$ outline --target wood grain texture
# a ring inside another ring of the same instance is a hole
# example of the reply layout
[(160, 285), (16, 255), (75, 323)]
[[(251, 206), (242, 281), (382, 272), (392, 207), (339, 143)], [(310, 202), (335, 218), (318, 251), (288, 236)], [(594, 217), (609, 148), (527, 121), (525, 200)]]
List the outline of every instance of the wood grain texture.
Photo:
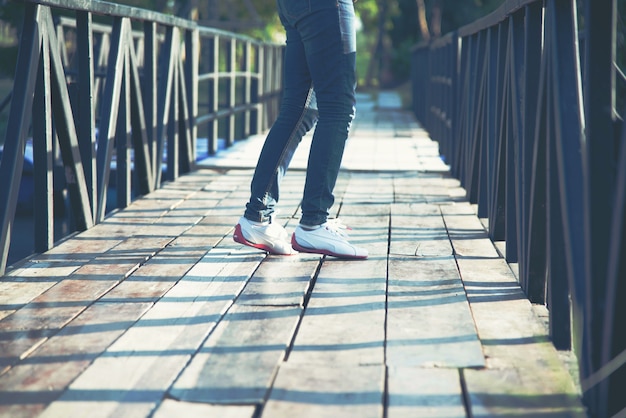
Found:
[(279, 363), (283, 358), (303, 309), (298, 306), (290, 306), (282, 307), (237, 305), (230, 310), (171, 389), (169, 395), (177, 400), (221, 404), (253, 404), (262, 402), (270, 388), (275, 373)]
[(460, 375), (457, 369), (424, 368), (422, 367), (395, 366), (388, 369), (388, 410), (387, 417), (392, 418), (450, 418), (454, 417), (463, 418), (467, 416), (464, 404)]
[(389, 280), (387, 310), (387, 364), (397, 366), (452, 367), (460, 368), (469, 367), (481, 367), (485, 365), (481, 344), (478, 338), (463, 286), (453, 256), (437, 258), (391, 258), (389, 262)]
[(384, 369), (381, 365), (373, 366), (348, 366), (338, 364), (334, 366), (305, 365), (283, 364), (279, 371), (263, 413), (263, 417), (289, 418), (294, 417), (305, 418), (329, 417), (380, 418), (383, 412), (382, 402), (384, 394)]
[(350, 261), (331, 259), (326, 260), (320, 271), (289, 357), (289, 363), (329, 365), (338, 364), (353, 365), (384, 364), (384, 340), (386, 272), (387, 266), (386, 259), (373, 257), (367, 260)]

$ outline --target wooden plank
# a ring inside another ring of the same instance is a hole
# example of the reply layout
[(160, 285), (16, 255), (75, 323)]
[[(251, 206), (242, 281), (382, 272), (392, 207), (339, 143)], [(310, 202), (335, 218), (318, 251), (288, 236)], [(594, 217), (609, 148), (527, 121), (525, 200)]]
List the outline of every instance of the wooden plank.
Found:
[(313, 365), (291, 364), (287, 363), (281, 366), (263, 413), (262, 417), (285, 418), (297, 417), (302, 418), (333, 417), (351, 418), (379, 418), (383, 416), (384, 380), (385, 369), (382, 365), (366, 366), (361, 366), (338, 364), (325, 366)]
[[(540, 320), (519, 285), (509, 266), (503, 258), (480, 258), (476, 259), (460, 258), (458, 263), (468, 296), (479, 336), (482, 342), (489, 370), (483, 374), (467, 373), (469, 390), (479, 411), (490, 411), (490, 414), (516, 407), (528, 414), (546, 414), (546, 408), (560, 407), (572, 412), (572, 416), (576, 416), (580, 400), (575, 386)], [(491, 387), (488, 391), (484, 386)]]
[(101, 301), (117, 301), (121, 303), (127, 303), (131, 301), (147, 301), (155, 303), (164, 295), (201, 260), (207, 252), (207, 247), (200, 245), (188, 245), (196, 244), (196, 240), (190, 240), (183, 236), (177, 238), (162, 251), (139, 268), (130, 276), (102, 297)]
[(455, 253), (459, 257), (483, 257), (498, 258), (499, 256), (492, 241), (489, 238), (487, 232), (484, 228), (472, 206), (466, 202), (461, 202), (454, 205), (442, 205), (441, 208), (448, 231)]
[[(347, 232), (349, 236), (349, 241), (358, 246), (366, 248), (369, 253), (369, 258), (386, 258), (389, 250), (389, 223), (390, 209), (389, 205), (385, 203), (379, 204), (364, 204), (358, 200), (351, 200), (350, 196), (346, 196), (342, 203), (339, 216), (341, 222), (350, 228)], [(353, 190), (354, 178), (350, 182), (349, 190)], [(327, 261), (334, 258), (327, 257)], [(387, 198), (381, 198), (382, 201)]]
[[(290, 257), (271, 256), (233, 242), (231, 232), (247, 201), (252, 169), (240, 170), (202, 170), (183, 176), (107, 218), (104, 222), (10, 272), (0, 283), (0, 333), (24, 348), (0, 380), (0, 416), (37, 415), (51, 402), (43, 416), (177, 416), (212, 415), (227, 417), (288, 416), (465, 416), (460, 393), (461, 382), (467, 389), (471, 416), (493, 416), (499, 414), (578, 415), (578, 396), (543, 328), (534, 329), (534, 312), (476, 216), (475, 206), (463, 201), (465, 192), (456, 181), (436, 172), (339, 173), (333, 215), (339, 212), (343, 221), (352, 227), (351, 241), (370, 250), (369, 260), (349, 261), (307, 254)], [(291, 170), (282, 183), (279, 221), (293, 230), (301, 197), (304, 172)], [(390, 116), (382, 122), (360, 120), (373, 143), (383, 128), (395, 130), (406, 121)], [(447, 225), (476, 324), (472, 325), (450, 247), (437, 240)], [(395, 148), (420, 153), (421, 143), (382, 135)], [(300, 306), (313, 275), (314, 287), (302, 318)], [(477, 356), (477, 329), (487, 360)], [(486, 369), (458, 371), (481, 360)], [(385, 358), (389, 367), (385, 399)], [(362, 136), (349, 141), (361, 147)], [(207, 404), (241, 402), (249, 405)], [(270, 393), (267, 405), (258, 407)], [(319, 275), (313, 274), (321, 260)]]
[(181, 402), (174, 400), (166, 399), (154, 413), (153, 418), (170, 418), (174, 417), (197, 418), (217, 417), (222, 418), (253, 418), (255, 411), (255, 406), (232, 406), (205, 404), (186, 402)]
[(387, 364), (398, 366), (459, 367), (481, 367), (485, 365), (482, 349), (453, 256), (435, 258), (390, 258), (387, 309)]
[(473, 416), (491, 416), (511, 413), (537, 416), (559, 414), (576, 417), (580, 409), (580, 401), (573, 383), (540, 321), (535, 315), (530, 303), (521, 289), (510, 267), (500, 255), (491, 241), (486, 236), (486, 232), (472, 205), (466, 203), (453, 206), (441, 206), (455, 250), (458, 254), (457, 262), (486, 358), (487, 370), (465, 370), (466, 383), (471, 401)]
[(311, 281), (316, 272), (321, 256), (313, 254), (302, 253), (292, 256), (269, 256), (259, 267), (236, 302), (242, 305), (271, 306), (303, 306), (305, 295), (311, 285)]
[[(393, 180), (394, 198), (393, 202), (397, 204), (406, 203), (428, 203), (429, 196), (425, 193), (424, 193), (422, 185), (427, 177), (428, 175), (422, 173), (410, 172), (403, 173), (394, 173)], [(441, 186), (436, 192), (441, 192)]]
[(514, 416), (551, 417), (560, 416), (585, 418), (588, 416), (578, 397), (570, 388), (570, 383), (561, 379), (555, 379), (555, 374), (548, 369), (534, 370), (511, 368), (505, 369), (465, 370), (464, 375), (469, 394), (469, 403), (471, 411), (471, 416), (477, 417), (484, 416)]
[[(0, 323), (0, 327), (5, 337), (0, 343), (3, 347), (3, 363), (5, 368), (26, 355), (78, 314), (94, 300), (104, 294), (122, 280), (147, 257), (143, 251), (156, 252), (167, 244), (167, 240), (157, 239), (153, 247), (149, 239), (129, 240), (97, 259), (95, 263), (78, 268), (72, 276), (64, 280), (61, 274), (76, 267), (58, 267), (49, 262), (42, 265), (51, 266), (46, 269), (36, 268), (30, 270), (22, 269), (21, 274), (39, 275), (43, 271), (48, 274), (55, 273), (60, 275), (55, 279), (49, 278), (50, 282), (43, 281), (44, 286), (35, 288), (46, 292), (32, 300), (33, 304), (26, 307)], [(15, 305), (14, 312), (26, 305)], [(24, 288), (15, 286), (17, 291)], [(62, 302), (71, 300), (76, 302), (72, 302)], [(134, 249), (140, 249), (138, 253)], [(145, 292), (144, 288), (139, 292)]]
[(212, 208), (227, 196), (215, 192), (197, 191), (190, 195), (164, 216), (155, 219), (143, 218), (143, 222), (138, 224), (144, 226), (127, 232), (128, 235), (132, 234), (141, 236), (157, 234), (161, 236), (170, 236), (172, 237), (180, 235), (204, 218)]
[(97, 303), (89, 308), (34, 352), (24, 361), (7, 371), (0, 379), (0, 416), (10, 417), (27, 416), (38, 416), (48, 404), (57, 399), (71, 382), (102, 352), (126, 330), (125, 324), (130, 325), (149, 308), (150, 303)]
[(391, 206), (391, 227), (390, 254), (395, 255), (426, 257), (448, 257), (452, 255), (452, 246), (447, 233), (447, 229), (442, 216), (440, 208), (436, 205), (416, 203), (417, 204), (395, 204)]
[(396, 203), (415, 203), (448, 204), (461, 200), (459, 196), (459, 190), (464, 193), (460, 196), (464, 199), (465, 195), (464, 190), (460, 188), (458, 180), (451, 178), (445, 173), (419, 172), (421, 173), (409, 172), (404, 173), (396, 173), (394, 176), (394, 194)]
[[(368, 260), (343, 260), (330, 257), (325, 258), (315, 282), (314, 288), (289, 357), (290, 362), (301, 364), (383, 364), (384, 358), (385, 292), (387, 276), (387, 247), (389, 223), (389, 206), (385, 204), (361, 206), (357, 201), (368, 194), (355, 193), (353, 186), (362, 186), (366, 183), (351, 178), (349, 188), (341, 207), (341, 219), (353, 228), (350, 232), (350, 242), (367, 248), (370, 254)], [(351, 192), (355, 200), (348, 197)]]
[(283, 358), (303, 309), (298, 306), (257, 306), (235, 305), (227, 314), (169, 392), (170, 397), (183, 401), (223, 404), (255, 404), (263, 401), (270, 387), (279, 363)]
[(77, 378), (58, 400), (50, 405), (42, 416), (148, 416), (161, 401), (169, 388), (241, 291), (247, 279), (263, 257), (258, 254), (235, 252), (228, 250), (215, 249), (210, 252), (198, 263), (140, 319), (134, 324), (128, 324), (128, 330), (100, 356)]
[[(69, 241), (65, 242), (38, 258), (37, 262), (26, 263), (24, 267), (10, 273), (11, 277), (37, 277), (41, 274), (45, 274), (46, 278), (29, 287), (31, 292), (25, 286), (21, 288), (21, 296), (23, 301), (29, 301), (54, 285), (54, 283), (74, 273), (78, 266), (71, 262), (74, 258), (84, 262), (120, 244), (121, 240), (114, 237), (119, 236), (125, 236), (145, 223), (147, 213), (154, 213), (155, 209), (159, 212), (158, 201), (153, 200), (149, 202), (150, 207), (138, 211), (137, 207), (145, 206), (146, 199), (131, 206), (124, 216), (112, 217), (103, 224), (99, 225)], [(132, 213), (132, 225), (116, 225), (121, 218), (128, 217)], [(166, 214), (172, 203), (161, 205), (162, 214)], [(19, 308), (19, 304), (14, 304), (9, 312), (3, 312), (4, 317)], [(5, 291), (10, 287), (6, 281), (1, 284)], [(13, 294), (4, 291), (2, 295)], [(50, 285), (45, 285), (46, 281), (50, 281)], [(109, 227), (116, 224), (113, 230)], [(54, 261), (54, 269), (50, 268)], [(157, 201), (157, 208), (153, 205)], [(139, 218), (143, 222), (136, 222)]]
[[(85, 264), (102, 254), (121, 244), (123, 240), (145, 226), (153, 223), (170, 212), (172, 208), (182, 204), (181, 198), (177, 195), (174, 202), (164, 199), (140, 199), (135, 202), (125, 211), (116, 213), (102, 223), (89, 230), (77, 235), (73, 239), (65, 241), (33, 260), (23, 263), (21, 267), (13, 270), (6, 274), (12, 279), (0, 281), (0, 319), (7, 316), (69, 276), (75, 273), (81, 264)], [(12, 301), (12, 303), (3, 303), (3, 299)], [(159, 195), (170, 195), (166, 193), (155, 193)], [(185, 197), (190, 194), (185, 191)]]
[(467, 417), (464, 404), (460, 377), (458, 369), (421, 368), (420, 367), (400, 367), (389, 367), (388, 375), (387, 418), (412, 418), (416, 417), (425, 418), (463, 418)]
[(387, 262), (386, 257), (372, 257), (366, 260), (350, 261), (326, 258), (319, 273), (310, 299), (289, 356), (289, 363), (327, 365), (360, 365), (384, 363), (385, 318), (385, 295)]
[[(72, 262), (68, 260), (50, 261), (29, 260), (18, 269), (12, 271), (3, 276), (0, 282), (0, 320), (12, 314), (65, 278), (73, 273), (79, 266), (76, 262)], [(84, 248), (89, 248), (90, 244), (86, 243)]]
[[(345, 192), (341, 197), (342, 204), (352, 206), (359, 205), (349, 212), (355, 215), (361, 213), (361, 210), (366, 210), (364, 205), (387, 204), (393, 201), (393, 177), (391, 174), (371, 173), (361, 173), (357, 174), (351, 173), (348, 186)], [(342, 206), (340, 215), (343, 217), (347, 208)]]
[(78, 315), (92, 303), (111, 289), (138, 267), (147, 258), (146, 254), (151, 254), (159, 250), (169, 241), (158, 237), (154, 239), (130, 239), (88, 264), (81, 267), (69, 278), (60, 282), (22, 308), (0, 322), (0, 330), (6, 337), (0, 341), (0, 369), (5, 370), (26, 356)]
[(483, 343), (485, 354), (488, 358), (487, 365), (492, 368), (531, 367), (539, 368), (559, 363), (556, 350), (550, 341), (540, 319), (536, 316), (532, 306), (521, 289), (505, 260), (499, 257), (498, 259), (459, 259), (458, 263), (479, 335)]

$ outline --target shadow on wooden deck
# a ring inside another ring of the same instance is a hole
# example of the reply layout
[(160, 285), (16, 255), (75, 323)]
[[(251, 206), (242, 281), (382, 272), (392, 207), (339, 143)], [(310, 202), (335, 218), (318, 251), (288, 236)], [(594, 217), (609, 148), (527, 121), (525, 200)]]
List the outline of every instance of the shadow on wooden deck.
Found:
[[(573, 380), (550, 341), (540, 318), (519, 287), (514, 273), (490, 240), (458, 182), (449, 176), (437, 153), (437, 146), (388, 92), (376, 98), (362, 97), (336, 190), (335, 214), (353, 227), (351, 239), (369, 250), (369, 260), (349, 261), (308, 254), (277, 257), (234, 243), (231, 233), (247, 199), (251, 175), (263, 138), (251, 138), (201, 163), (200, 169), (133, 203), (130, 207), (6, 274), (0, 282), (0, 416), (154, 417), (191, 416), (240, 417), (379, 417), (586, 416)], [(290, 231), (296, 226), (308, 145), (306, 137), (283, 184), (280, 219)]]

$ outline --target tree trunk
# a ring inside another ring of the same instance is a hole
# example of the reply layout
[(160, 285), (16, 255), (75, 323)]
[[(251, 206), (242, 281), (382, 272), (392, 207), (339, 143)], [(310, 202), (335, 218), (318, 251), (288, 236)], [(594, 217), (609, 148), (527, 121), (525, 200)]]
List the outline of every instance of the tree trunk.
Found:
[(428, 41), (430, 40), (430, 33), (426, 16), (426, 9), (424, 0), (417, 0), (418, 21), (421, 34), (423, 40)]
[(377, 30), (377, 41), (375, 49), (370, 59), (365, 79), (366, 86), (371, 87), (373, 86), (373, 81), (375, 77), (380, 77), (382, 62), (384, 55), (384, 47), (385, 25), (387, 20), (388, 8), (388, 0), (380, 0), (378, 27)]
[(436, 38), (440, 37), (442, 33), (441, 29), (442, 13), (442, 6), (443, 0), (435, 0), (432, 7), (431, 20), (431, 30), (432, 36)]

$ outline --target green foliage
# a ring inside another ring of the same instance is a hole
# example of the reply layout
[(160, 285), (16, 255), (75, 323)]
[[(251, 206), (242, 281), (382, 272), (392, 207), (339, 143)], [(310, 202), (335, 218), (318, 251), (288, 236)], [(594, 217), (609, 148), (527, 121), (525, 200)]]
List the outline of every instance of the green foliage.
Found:
[[(4, 76), (13, 77), (17, 61), (18, 48), (16, 44), (11, 46), (4, 46), (0, 47), (0, 55), (2, 58), (0, 61), (0, 77)], [(4, 99), (0, 96), (0, 100)]]

